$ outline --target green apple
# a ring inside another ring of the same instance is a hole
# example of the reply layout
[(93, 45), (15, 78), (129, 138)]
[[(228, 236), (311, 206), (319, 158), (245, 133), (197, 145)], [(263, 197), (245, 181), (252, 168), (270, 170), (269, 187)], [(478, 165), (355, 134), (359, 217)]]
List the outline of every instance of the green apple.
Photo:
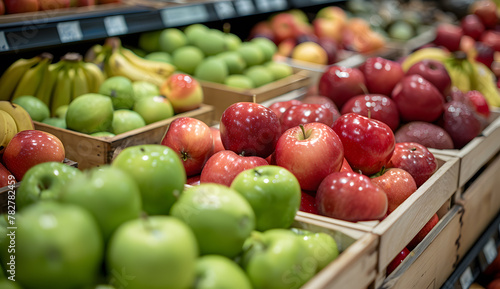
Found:
[(65, 129), (67, 128), (66, 121), (65, 119), (61, 118), (54, 117), (50, 117), (43, 120), (42, 119), (42, 123), (44, 123), (53, 126)]
[(224, 60), (217, 57), (210, 57), (206, 58), (196, 67), (194, 75), (199, 80), (207, 81), (219, 83), (224, 83), (225, 78), (229, 75), (228, 68)]
[(144, 97), (149, 96), (155, 96), (160, 95), (159, 87), (156, 85), (152, 83), (145, 81), (136, 81), (132, 83), (132, 87), (134, 92), (134, 104), (139, 100)]
[(91, 285), (96, 281), (103, 259), (104, 245), (98, 226), (92, 216), (87, 210), (75, 205), (58, 203), (53, 201), (48, 201), (34, 204), (16, 215), (16, 244), (15, 248), (16, 280), (24, 288), (84, 288)]
[(168, 28), (163, 30), (160, 34), (159, 39), (159, 43), (160, 51), (171, 53), (178, 48), (187, 45), (188, 40), (187, 39), (183, 31), (180, 30), (176, 28)]
[(248, 67), (249, 66), (258, 65), (264, 63), (265, 59), (265, 56), (261, 48), (256, 43), (248, 42), (243, 42), (240, 46), (236, 51), (240, 54), (245, 61)]
[(113, 105), (111, 100), (109, 97), (99, 94), (95, 94), (91, 93), (82, 95), (72, 101), (69, 105), (65, 117), (68, 130), (69, 129), (88, 134), (100, 131), (107, 131), (111, 129), (111, 127), (113, 116)]
[(256, 230), (263, 231), (275, 228), (289, 228), (293, 222), (296, 214), (299, 209), (301, 201), (301, 190), (300, 185), (296, 177), (289, 171), (283, 167), (272, 165), (265, 165), (246, 170), (238, 174), (231, 184), (231, 188), (240, 193), (251, 205), (256, 217)]
[(99, 94), (105, 95), (110, 97), (112, 101), (113, 107), (115, 110), (120, 109), (132, 109), (134, 102), (134, 92), (132, 84), (132, 81), (125, 77), (121, 76), (112, 76), (114, 77), (107, 78), (101, 85), (99, 89)]
[(236, 288), (241, 289), (252, 289), (252, 286), (245, 272), (232, 260), (226, 257), (218, 255), (206, 255), (199, 258), (196, 263), (196, 281), (190, 288), (197, 289), (232, 289)]
[(207, 26), (202, 24), (196, 23), (197, 24), (192, 24), (188, 26), (184, 29), (184, 32), (188, 40), (188, 44), (194, 45), (197, 39), (209, 30)]
[(153, 216), (129, 221), (120, 226), (113, 235), (109, 243), (106, 262), (111, 279), (110, 284), (117, 288), (138, 289), (187, 288), (194, 282), (196, 262), (199, 254), (195, 236), (186, 224), (171, 216)]
[(170, 212), (172, 216), (176, 217), (185, 222), (193, 231), (198, 241), (201, 254), (217, 254), (232, 258), (240, 253), (244, 242), (255, 228), (255, 215), (249, 203), (237, 192), (230, 188), (219, 184), (207, 183), (187, 188), (181, 195), (178, 200), (172, 207)]
[(246, 68), (246, 64), (244, 60), (241, 56), (241, 55), (234, 51), (228, 51), (220, 53), (216, 56), (220, 58), (226, 63), (228, 70), (228, 74), (241, 74), (244, 70)]
[(274, 77), (273, 75), (265, 66), (261, 65), (255, 65), (248, 68), (244, 71), (244, 75), (245, 75), (251, 79), (255, 86), (255, 87), (259, 87), (272, 82), (274, 81)]
[(138, 43), (139, 48), (147, 52), (152, 52), (159, 51), (160, 49), (159, 42), (159, 38), (162, 31), (163, 30), (156, 30), (158, 31), (153, 31), (141, 33), (139, 36)]
[(148, 52), (140, 48), (132, 46), (126, 45), (122, 46), (132, 51), (136, 55), (141, 57), (144, 58)]
[(25, 96), (20, 96), (12, 100), (12, 102), (19, 105), (25, 109), (29, 114), (34, 121), (42, 121), (50, 116), (50, 110), (47, 104), (38, 98), (34, 96), (28, 95), (23, 95)]
[(172, 65), (172, 58), (171, 54), (163, 51), (155, 51), (157, 52), (152, 52), (145, 55), (144, 58), (150, 60), (168, 63), (171, 63)]
[(62, 105), (57, 108), (54, 114), (55, 116), (56, 117), (64, 119), (66, 118), (66, 114), (69, 105)]
[(254, 85), (251, 79), (245, 75), (239, 74), (232, 74), (234, 75), (230, 75), (225, 79), (224, 84), (230, 87), (245, 89), (249, 89), (254, 88)]
[(211, 56), (216, 55), (227, 50), (226, 45), (226, 40), (225, 35), (222, 31), (214, 29), (210, 29), (199, 35), (195, 40), (194, 45), (202, 50), (205, 56)]
[(254, 43), (262, 50), (262, 51), (264, 55), (264, 62), (270, 61), (272, 60), (274, 55), (277, 51), (277, 47), (275, 43), (269, 39), (264, 37), (257, 37), (253, 39), (249, 42)]
[(90, 134), (91, 136), (98, 137), (110, 138), (115, 136), (116, 135), (110, 132), (98, 132)]
[(128, 147), (121, 151), (112, 162), (112, 166), (118, 167), (126, 172), (139, 186), (144, 211), (151, 215), (160, 214), (168, 214), (172, 205), (177, 199), (182, 192), (186, 183), (186, 174), (181, 160), (175, 151), (166, 146), (154, 144), (147, 144)]
[(120, 109), (114, 111), (113, 115), (112, 126), (112, 132), (116, 135), (130, 131), (139, 128), (143, 127), (147, 124), (140, 114), (134, 111), (126, 109)]
[(306, 246), (308, 250), (310, 255), (317, 261), (317, 272), (318, 272), (327, 266), (331, 262), (337, 258), (339, 254), (338, 246), (334, 238), (330, 235), (326, 233), (322, 232), (312, 232), (308, 230), (301, 229), (295, 228), (291, 228), (292, 232), (299, 236)]
[(205, 57), (204, 53), (197, 47), (188, 45), (177, 49), (173, 52), (172, 57), (172, 61), (173, 65), (175, 65), (178, 70), (183, 72), (189, 74), (193, 75), (197, 66), (202, 62)]
[(155, 122), (169, 118), (174, 116), (174, 111), (171, 103), (166, 97), (159, 95), (155, 96), (148, 96), (143, 98), (136, 102), (133, 109), (143, 118), (146, 124), (154, 123)]
[(289, 65), (285, 63), (281, 62), (270, 61), (264, 64), (264, 66), (270, 71), (273, 76), (274, 79), (277, 80), (287, 77), (293, 74), (293, 68)]
[(232, 51), (234, 51), (238, 49), (242, 42), (241, 38), (235, 34), (231, 33), (225, 33), (225, 38), (226, 46), (227, 50)]
[(16, 192), (16, 206), (19, 211), (30, 205), (41, 200), (53, 200), (58, 199), (62, 188), (73, 179), (83, 173), (76, 168), (59, 162), (44, 162), (36, 165), (30, 168), (26, 173)]
[(288, 229), (272, 229), (265, 232), (254, 231), (251, 236), (245, 241), (241, 263), (254, 288), (271, 288), (275, 289), (286, 288), (298, 288), (307, 282), (315, 275), (317, 264), (314, 258), (310, 257), (304, 243), (293, 232)]
[(60, 202), (78, 205), (88, 210), (95, 218), (101, 230), (104, 240), (108, 240), (111, 235), (118, 226), (129, 220), (139, 218), (142, 210), (141, 199), (139, 188), (133, 179), (129, 178), (127, 174), (118, 168), (107, 165), (94, 168), (87, 170), (82, 174), (72, 179), (60, 192)]

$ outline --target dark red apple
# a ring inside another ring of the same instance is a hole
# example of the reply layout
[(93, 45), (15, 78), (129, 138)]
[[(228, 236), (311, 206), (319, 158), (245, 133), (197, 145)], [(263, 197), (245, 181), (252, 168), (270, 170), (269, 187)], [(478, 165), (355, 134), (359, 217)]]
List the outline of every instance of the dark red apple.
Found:
[(161, 142), (161, 144), (169, 147), (175, 151), (182, 161), (187, 177), (200, 174), (206, 162), (214, 152), (214, 142), (212, 132), (207, 124), (197, 119), (189, 117), (181, 117), (175, 119), (169, 126), (166, 133)]
[(453, 149), (454, 147), (453, 141), (451, 137), (446, 130), (439, 126), (435, 124), (427, 122), (418, 121), (414, 121), (405, 124), (398, 129), (395, 133), (395, 137), (396, 143), (405, 142), (415, 142), (420, 144), (428, 148), (443, 149)]
[(386, 275), (390, 275), (404, 260), (410, 253), (410, 250), (409, 250), (405, 247), (391, 262), (388, 266), (386, 271)]
[(320, 37), (317, 42), (325, 51), (327, 54), (328, 59), (327, 62), (328, 65), (331, 65), (338, 61), (339, 56), (339, 46), (337, 42), (333, 38), (325, 37)]
[(423, 121), (432, 122), (438, 119), (443, 114), (445, 100), (443, 96), (435, 86), (421, 76), (416, 74), (406, 76), (397, 84), (392, 93), (392, 97), (398, 108), (402, 120), (407, 122), (412, 121)]
[(433, 41), (437, 46), (442, 46), (451, 51), (456, 51), (460, 49), (460, 44), (461, 38), (463, 34), (462, 28), (456, 25), (449, 23), (439, 23), (436, 29), (436, 33), (435, 38)]
[(339, 137), (342, 142), (344, 149), (344, 156), (355, 172), (361, 171), (364, 175), (371, 175), (380, 171), (390, 161), (395, 145), (395, 141), (393, 132), (389, 126), (380, 121), (357, 114), (353, 113), (349, 113), (343, 115), (337, 119), (332, 127)]
[(403, 78), (405, 74), (402, 68), (400, 63), (386, 59), (382, 57), (369, 57), (359, 68), (363, 74), (366, 82), (366, 86), (369, 93), (374, 94), (380, 94), (389, 96), (397, 83)]
[(9, 185), (12, 185), (17, 182), (14, 176), (4, 165), (0, 163), (0, 189)]
[(479, 18), (486, 28), (494, 28), (498, 23), (497, 6), (494, 1), (488, 0), (480, 0), (478, 1), (473, 1), (469, 9), (474, 14)]
[(387, 166), (389, 168), (393, 167), (402, 169), (408, 172), (414, 179), (418, 188), (433, 175), (438, 168), (438, 164), (434, 155), (424, 146), (420, 144), (412, 142), (403, 142), (401, 143), (396, 143), (393, 154)]
[(413, 250), (428, 234), (435, 226), (439, 222), (439, 218), (437, 214), (434, 214), (431, 218), (417, 234), (410, 242), (407, 246), (408, 250)]
[(398, 109), (396, 103), (392, 99), (387, 96), (379, 94), (365, 94), (363, 95), (359, 95), (352, 98), (343, 106), (341, 114), (346, 114), (351, 112), (355, 113), (384, 122), (386, 124), (394, 131), (399, 127), (400, 119)]
[(299, 209), (301, 211), (313, 214), (319, 215), (319, 213), (317, 209), (315, 197), (315, 196), (311, 194), (314, 192), (310, 192), (302, 191), (301, 194), (301, 201)]
[(418, 62), (413, 65), (407, 70), (406, 75), (418, 74), (431, 83), (440, 91), (443, 96), (448, 95), (451, 88), (452, 82), (448, 72), (444, 64), (438, 61), (431, 59), (425, 59)]
[(464, 35), (470, 36), (471, 37), (476, 40), (480, 37), (485, 30), (485, 26), (484, 25), (478, 16), (474, 14), (467, 14), (461, 21), (461, 27)]
[(258, 103), (244, 102), (239, 102), (229, 106), (222, 114), (219, 126), (221, 138), (224, 148), (246, 156), (258, 156), (264, 158), (268, 157), (274, 150), (278, 139), (281, 134), (280, 120), (272, 110)]
[(38, 0), (3, 0), (7, 14), (23, 13), (28, 12), (34, 12), (39, 10), (40, 8), (40, 4)]
[(388, 205), (387, 196), (383, 190), (372, 182), (367, 176), (351, 172), (336, 172), (327, 176), (321, 183), (316, 194), (316, 202), (318, 210), (321, 215), (343, 220), (354, 222), (360, 221), (377, 220), (381, 219), (386, 214)]
[(495, 59), (494, 60), (495, 51), (493, 48), (482, 42), (476, 41), (475, 44), (475, 49), (477, 53), (475, 60), (482, 63), (488, 67), (490, 69), (492, 65)]
[(286, 101), (282, 101), (276, 102), (270, 105), (269, 108), (276, 114), (279, 119), (283, 113), (289, 108), (292, 106), (302, 104), (302, 101), (294, 99), (292, 100)]
[(299, 104), (301, 105), (296, 105), (289, 108), (282, 114), (280, 118), (281, 128), (281, 133), (283, 133), (290, 128), (303, 124), (315, 122), (323, 123), (331, 127), (334, 122), (334, 116), (332, 112), (326, 107), (322, 105), (318, 104)]
[(326, 96), (333, 100), (337, 107), (337, 108), (341, 109), (344, 104), (351, 98), (366, 92), (366, 87), (365, 78), (362, 72), (357, 68), (350, 68), (342, 66), (332, 65), (327, 68), (320, 78), (318, 85), (318, 94)]
[(387, 195), (388, 199), (388, 207), (387, 214), (391, 213), (401, 204), (417, 190), (417, 187), (415, 181), (411, 175), (406, 171), (402, 169), (398, 168), (390, 168), (384, 171), (383, 171), (381, 175), (376, 177), (372, 178), (372, 182), (379, 186)]
[(225, 150), (225, 149), (222, 143), (219, 129), (215, 127), (210, 127), (211, 133), (212, 131), (212, 136), (214, 144), (214, 149), (213, 153), (219, 152), (220, 151)]
[(500, 51), (500, 31), (488, 30), (481, 35), (480, 42), (490, 47), (495, 51)]
[(445, 129), (449, 134), (453, 141), (455, 149), (460, 149), (477, 136), (478, 136), (482, 128), (482, 124), (473, 108), (465, 103), (457, 101), (446, 102), (444, 106), (445, 109), (441, 119), (439, 121), (439, 125)]
[(284, 132), (278, 141), (274, 154), (277, 165), (285, 168), (292, 172), (297, 178), (302, 189), (310, 191), (315, 191), (323, 179), (329, 174), (333, 172), (338, 172), (341, 168), (344, 156), (344, 150), (340, 139), (330, 126), (320, 123), (314, 122), (294, 127)]
[(218, 183), (229, 187), (236, 176), (244, 170), (264, 165), (268, 165), (268, 162), (264, 158), (253, 156), (241, 156), (229, 150), (224, 150), (214, 154), (209, 159), (204, 166), (200, 176), (200, 183)]

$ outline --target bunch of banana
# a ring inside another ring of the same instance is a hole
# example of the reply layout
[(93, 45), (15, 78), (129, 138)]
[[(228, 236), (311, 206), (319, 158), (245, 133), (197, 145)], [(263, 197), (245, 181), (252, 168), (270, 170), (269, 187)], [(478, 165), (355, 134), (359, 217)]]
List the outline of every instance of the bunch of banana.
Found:
[(0, 127), (0, 154), (2, 154), (5, 148), (13, 137), (19, 132), (25, 130), (33, 130), (34, 126), (31, 118), (27, 111), (20, 106), (9, 101), (3, 100), (0, 103), (0, 124), (3, 124)]
[(150, 60), (145, 59), (137, 55), (129, 49), (122, 47), (121, 42), (119, 38), (107, 38), (104, 45), (95, 45), (86, 52), (85, 61), (92, 62), (101, 67), (107, 77), (118, 76), (122, 76), (126, 77), (132, 81), (147, 81), (156, 85), (161, 86), (168, 77), (174, 73), (176, 67), (168, 63)]

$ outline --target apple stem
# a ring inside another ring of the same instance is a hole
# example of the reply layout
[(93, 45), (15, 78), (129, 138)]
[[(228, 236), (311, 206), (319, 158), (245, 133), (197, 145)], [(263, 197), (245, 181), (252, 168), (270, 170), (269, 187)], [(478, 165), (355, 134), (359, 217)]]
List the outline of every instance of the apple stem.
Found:
[(367, 115), (369, 116), (367, 116), (370, 120), (371, 118), (371, 110), (369, 109), (367, 111)]
[(360, 84), (359, 83), (360, 87), (362, 90), (364, 94), (368, 94), (369, 93), (367, 88), (365, 84), (361, 83)]
[(375, 178), (383, 175), (386, 171), (386, 167), (384, 166), (383, 165), (379, 172), (376, 173), (370, 176), (370, 178)]
[(416, 149), (418, 148), (413, 147), (409, 150), (414, 151), (418, 150)]
[(153, 229), (150, 222), (148, 214), (146, 212), (142, 211), (140, 216), (140, 220), (141, 218), (143, 224), (146, 229), (151, 230)]
[(301, 124), (299, 126), (302, 132), (304, 140), (305, 139), (307, 138), (304, 126), (305, 125)]
[(254, 169), (254, 173), (259, 176), (263, 175), (256, 169)]
[(255, 103), (256, 103), (256, 94), (253, 94), (252, 97), (252, 102)]
[(231, 28), (231, 24), (227, 22), (223, 24), (223, 29), (224, 33), (230, 33)]
[(183, 161), (187, 161), (189, 157), (188, 153), (183, 151), (179, 152), (181, 153), (181, 158)]

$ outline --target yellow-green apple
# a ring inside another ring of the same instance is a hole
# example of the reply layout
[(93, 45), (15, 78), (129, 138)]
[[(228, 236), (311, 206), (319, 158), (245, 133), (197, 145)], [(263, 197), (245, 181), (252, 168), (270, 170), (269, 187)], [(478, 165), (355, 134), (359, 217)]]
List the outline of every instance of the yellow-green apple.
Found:
[(386, 275), (390, 275), (405, 259), (410, 253), (410, 251), (405, 247), (391, 262), (388, 266), (386, 270)]
[(441, 23), (437, 25), (435, 39), (432, 41), (435, 45), (444, 47), (450, 51), (456, 51), (460, 49), (460, 42), (463, 35), (463, 31), (461, 27), (457, 25), (450, 23)]
[(98, 226), (90, 213), (79, 206), (68, 204), (62, 204), (51, 201), (37, 203), (28, 207), (16, 216), (17, 230), (9, 232), (16, 235), (15, 244), (16, 281), (24, 288), (86, 288), (95, 283), (103, 260), (104, 245)]
[(386, 170), (382, 170), (381, 175), (371, 178), (372, 182), (379, 186), (387, 195), (388, 201), (388, 207), (387, 214), (391, 213), (410, 196), (417, 190), (417, 187), (415, 181), (411, 175), (406, 171), (402, 169), (398, 168), (390, 168)]
[(430, 59), (424, 59), (413, 64), (406, 72), (406, 75), (418, 74), (431, 83), (440, 91), (442, 95), (447, 96), (450, 92), (452, 82), (448, 72), (444, 64), (436, 60)]
[(275, 228), (289, 228), (292, 224), (301, 202), (301, 190), (300, 185), (297, 179), (291, 172), (284, 168), (274, 165), (265, 165), (246, 170), (238, 174), (231, 184), (231, 188), (235, 190), (243, 196), (249, 203), (255, 213), (256, 221), (256, 230), (260, 231), (264, 231)]
[(202, 173), (201, 172), (203, 167), (208, 159), (212, 156), (214, 149), (214, 142), (211, 131), (208, 125), (197, 119), (189, 117), (181, 117), (175, 119), (169, 126), (165, 135), (161, 141), (161, 144), (172, 148), (178, 155), (181, 160), (188, 177)]
[(274, 150), (281, 131), (279, 119), (273, 111), (269, 108), (257, 103), (245, 102), (237, 102), (225, 109), (221, 117), (219, 126), (221, 138), (224, 148), (245, 156), (258, 156), (264, 158), (268, 157)]
[(174, 115), (174, 111), (172, 105), (166, 97), (159, 95), (155, 96), (146, 96), (136, 101), (134, 105), (133, 110), (139, 114), (144, 120), (146, 124), (149, 124), (172, 117)]
[(77, 205), (87, 210), (92, 214), (100, 228), (103, 237), (105, 241), (109, 240), (113, 232), (123, 223), (129, 220), (139, 218), (142, 211), (141, 195), (138, 186), (133, 179), (129, 178), (127, 174), (118, 168), (107, 165), (90, 169), (70, 180), (61, 190), (59, 200), (64, 203), (69, 203)]
[(15, 176), (16, 180), (21, 181), (26, 171), (35, 165), (45, 162), (63, 162), (65, 157), (65, 150), (63, 145), (59, 138), (49, 133), (37, 130), (23, 130), (25, 131), (18, 132), (11, 140), (5, 149), (3, 156), (3, 163), (8, 170)]
[(106, 79), (101, 85), (99, 89), (99, 94), (107, 96), (111, 98), (113, 105), (113, 109), (132, 109), (135, 101), (134, 89), (131, 80), (123, 76), (113, 76)]
[(244, 243), (241, 263), (254, 288), (299, 288), (308, 281), (315, 275), (317, 268), (317, 262), (308, 253), (308, 249), (304, 242), (289, 229), (271, 229), (264, 232), (254, 231), (251, 236)]
[(331, 110), (324, 106), (320, 104), (298, 104), (300, 105), (295, 105), (289, 108), (282, 114), (280, 118), (281, 128), (281, 132), (283, 133), (290, 128), (295, 127), (301, 124), (314, 123), (312, 122), (325, 124), (331, 127), (335, 121), (334, 116)]
[(179, 113), (184, 112), (198, 108), (202, 104), (203, 100), (203, 91), (198, 81), (191, 76), (187, 74), (180, 73), (176, 73), (171, 76), (164, 82), (160, 88), (160, 92), (169, 99), (174, 109), (174, 113)]
[(328, 56), (325, 50), (317, 43), (310, 41), (305, 42), (299, 43), (293, 48), (291, 56), (292, 60), (307, 62), (320, 65), (328, 65)]
[(330, 110), (331, 110), (334, 116), (335, 121), (340, 115), (340, 114), (339, 110), (333, 101), (333, 100), (325, 96), (321, 95), (314, 94), (310, 94), (301, 99), (302, 103), (316, 104), (320, 104), (326, 107)]
[(321, 8), (316, 15), (317, 18), (324, 18), (333, 20), (344, 21), (347, 19), (347, 15), (345, 11), (340, 7), (336, 6), (326, 6), (328, 7)]
[(186, 45), (188, 41), (183, 31), (177, 28), (166, 28), (168, 29), (163, 29), (159, 36), (159, 43), (160, 51), (171, 53), (178, 48), (182, 47)]
[(411, 174), (414, 179), (417, 186), (420, 187), (425, 181), (431, 177), (438, 168), (438, 164), (436, 159), (432, 152), (431, 152), (424, 146), (417, 143), (409, 142), (404, 142), (395, 144), (394, 152), (387, 166), (389, 168), (393, 167), (402, 169)]
[(344, 28), (345, 20), (339, 20), (324, 18), (318, 18), (318, 17), (312, 20), (312, 24), (314, 29), (314, 34), (321, 38), (325, 38), (332, 39), (338, 42), (342, 40), (342, 31)]
[(278, 118), (280, 118), (283, 113), (289, 108), (292, 106), (302, 104), (302, 101), (296, 99), (292, 99), (292, 100), (285, 101), (281, 101), (275, 102), (268, 107), (275, 113)]
[(37, 0), (4, 0), (5, 7), (7, 14), (23, 13), (27, 12), (31, 12), (38, 11), (40, 7), (39, 1)]
[(44, 162), (34, 166), (27, 171), (23, 180), (20, 184), (16, 194), (16, 201), (17, 209), (20, 210), (32, 204), (41, 200), (54, 200), (59, 199), (61, 191), (72, 179), (82, 174), (78, 169), (59, 162)]
[(141, 194), (143, 208), (145, 212), (151, 215), (162, 214), (168, 214), (172, 205), (183, 190), (186, 182), (186, 174), (181, 160), (175, 151), (168, 147), (158, 144), (149, 144), (128, 147), (121, 151), (112, 161), (112, 166), (122, 169), (138, 184)]
[(326, 96), (333, 100), (336, 105), (339, 109), (351, 98), (366, 92), (366, 87), (365, 78), (362, 72), (357, 68), (352, 68), (335, 65), (331, 65), (323, 72), (319, 80), (318, 87), (318, 94)]
[(268, 162), (263, 158), (255, 156), (245, 156), (239, 155), (229, 150), (223, 150), (212, 155), (208, 160), (202, 170), (200, 178), (200, 183), (216, 183), (228, 186), (229, 187), (236, 176), (244, 170), (264, 165), (268, 165)]
[(405, 75), (400, 63), (381, 57), (369, 57), (359, 68), (364, 76), (368, 92), (375, 94), (380, 94), (390, 96), (392, 91), (395, 86)]
[(223, 83), (229, 74), (229, 70), (225, 60), (221, 57), (211, 56), (213, 57), (208, 57), (203, 59), (196, 67), (194, 73), (194, 77), (199, 80), (204, 81), (219, 83)]
[(266, 62), (271, 61), (273, 57), (277, 50), (277, 47), (275, 43), (267, 38), (263, 37), (256, 37), (250, 40), (250, 41), (257, 44), (260, 47), (264, 54), (264, 62)]
[(220, 130), (218, 128), (214, 127), (210, 127), (211, 133), (212, 131), (212, 136), (214, 144), (214, 150), (213, 152), (214, 154), (220, 151), (225, 150), (224, 146), (223, 146), (220, 134)]
[(342, 142), (344, 150), (344, 156), (352, 168), (356, 172), (360, 171), (366, 175), (371, 175), (380, 171), (390, 161), (395, 145), (395, 140), (393, 132), (390, 127), (383, 122), (354, 113), (347, 113), (338, 118), (335, 122), (332, 127)]
[(69, 129), (84, 133), (90, 134), (96, 132), (112, 130), (111, 128), (113, 117), (113, 104), (111, 98), (107, 96), (99, 94), (90, 93), (78, 97), (71, 102), (67, 109), (65, 116), (67, 127)]
[(444, 97), (434, 85), (418, 74), (415, 74), (406, 76), (397, 84), (392, 92), (391, 97), (397, 105), (402, 120), (407, 122), (410, 121), (423, 121), (432, 122), (438, 119), (443, 114), (445, 101)]
[(473, 139), (480, 134), (482, 127), (481, 122), (474, 108), (465, 103), (456, 100), (445, 103), (444, 108), (444, 112), (438, 122), (438, 124), (448, 132), (453, 141), (455, 149), (461, 149)]
[(191, 229), (183, 222), (171, 216), (157, 215), (128, 221), (120, 226), (112, 236), (107, 248), (106, 263), (108, 273), (109, 271), (110, 284), (116, 288), (125, 287), (129, 289), (158, 288), (188, 288), (194, 282), (196, 262), (199, 255), (199, 251), (196, 239)]
[(13, 174), (9, 171), (8, 171), (4, 165), (0, 163), (0, 188), (3, 188), (7, 186), (12, 185), (13, 186), (16, 182), (16, 180)]
[(479, 38), (485, 30), (485, 27), (481, 20), (477, 15), (473, 14), (469, 14), (465, 16), (460, 20), (460, 25), (462, 29), (464, 35), (470, 36), (471, 37), (476, 40), (480, 39)]
[(68, 8), (70, 5), (70, 0), (39, 0), (40, 10), (51, 10), (55, 9)]
[(388, 199), (386, 193), (378, 186), (372, 182), (370, 178), (362, 174), (350, 172), (336, 172), (327, 176), (321, 183), (316, 194), (316, 202), (319, 213), (322, 215), (334, 218), (354, 222), (372, 220), (379, 220), (385, 216), (388, 208)]
[(229, 289), (235, 288), (242, 289), (253, 289), (250, 281), (241, 267), (234, 261), (226, 257), (219, 255), (211, 255), (200, 256), (196, 263), (196, 274), (195, 281), (191, 288), (196, 289), (208, 288)]
[(437, 224), (439, 222), (439, 218), (437, 214), (434, 214), (431, 218), (417, 234), (410, 242), (407, 246), (408, 250), (413, 250), (428, 234)]
[(327, 125), (320, 123), (309, 123), (303, 125), (297, 126), (285, 131), (279, 139), (276, 147), (275, 156), (276, 164), (283, 167), (293, 173), (298, 180), (302, 190), (315, 191), (323, 179), (331, 173), (339, 171), (342, 165), (344, 154), (344, 149), (341, 141), (335, 132)]
[(291, 230), (298, 236), (299, 236), (306, 246), (310, 256), (316, 260), (317, 264), (317, 272), (321, 271), (324, 268), (331, 262), (337, 258), (339, 254), (339, 250), (337, 244), (335, 240), (330, 234), (323, 232), (314, 232), (304, 229), (292, 228)]
[(412, 121), (414, 122), (409, 122), (401, 126), (395, 133), (395, 137), (396, 143), (407, 142), (415, 142), (420, 144), (428, 148), (443, 149), (453, 149), (454, 147), (453, 141), (451, 137), (446, 130), (439, 126), (433, 123), (426, 122), (420, 121)]
[(233, 258), (241, 253), (243, 244), (245, 240), (255, 228), (255, 214), (247, 200), (235, 190), (220, 184), (202, 184), (187, 188), (172, 207), (170, 213), (174, 217), (178, 218), (190, 227), (196, 237), (201, 255), (214, 254), (222, 255), (229, 258)]
[(118, 109), (113, 112), (112, 129), (113, 134), (117, 135), (140, 128), (145, 127), (146, 123), (140, 114), (135, 111), (127, 109)]
[(380, 94), (362, 94), (364, 95), (359, 95), (352, 98), (347, 101), (342, 108), (341, 114), (355, 113), (374, 119), (378, 120), (386, 124), (394, 131), (399, 127), (400, 121), (400, 117), (396, 103), (388, 96)]

